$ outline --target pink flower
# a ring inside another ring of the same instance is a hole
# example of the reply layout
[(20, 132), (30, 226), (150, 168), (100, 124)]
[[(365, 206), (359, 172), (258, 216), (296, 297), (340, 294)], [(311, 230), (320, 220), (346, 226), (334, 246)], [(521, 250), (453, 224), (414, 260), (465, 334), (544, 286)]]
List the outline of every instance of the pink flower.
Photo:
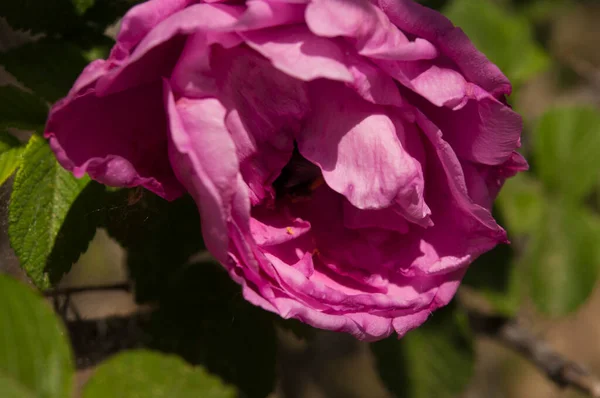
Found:
[(68, 96), (53, 107), (45, 133), (60, 163), (79, 177), (85, 173), (106, 185), (144, 187), (170, 200), (188, 191), (198, 203), (206, 246), (243, 288), (244, 298), (264, 309), (326, 329), (347, 332), (363, 340), (377, 340), (395, 332), (401, 335), (423, 323), (432, 311), (450, 302), (467, 267), (479, 255), (507, 238), (490, 214), (491, 205), (504, 180), (527, 166), (518, 153), (522, 119), (504, 103), (512, 87), (506, 77), (473, 46), (463, 32), (438, 13), (409, 0), (263, 0), (231, 1), (153, 0), (136, 6), (126, 15), (109, 59), (92, 62), (78, 78)]

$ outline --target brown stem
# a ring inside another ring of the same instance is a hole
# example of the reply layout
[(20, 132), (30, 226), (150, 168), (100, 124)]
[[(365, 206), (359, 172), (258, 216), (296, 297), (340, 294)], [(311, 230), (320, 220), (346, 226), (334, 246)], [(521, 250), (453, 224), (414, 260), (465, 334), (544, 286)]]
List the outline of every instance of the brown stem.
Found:
[(537, 338), (515, 319), (476, 312), (471, 312), (469, 316), (474, 330), (496, 341), (518, 353), (534, 365), (552, 381), (560, 387), (572, 387), (594, 398), (600, 398), (600, 380), (581, 365), (565, 358), (555, 351), (545, 342)]

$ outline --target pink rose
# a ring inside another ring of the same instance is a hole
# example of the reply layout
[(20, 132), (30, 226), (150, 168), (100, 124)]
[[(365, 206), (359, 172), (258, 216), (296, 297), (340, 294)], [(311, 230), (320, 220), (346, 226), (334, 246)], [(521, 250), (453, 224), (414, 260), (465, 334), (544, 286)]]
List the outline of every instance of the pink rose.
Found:
[(409, 0), (267, 0), (230, 1), (154, 0), (136, 6), (126, 15), (109, 59), (92, 62), (78, 78), (68, 96), (53, 107), (45, 133), (60, 163), (79, 177), (86, 173), (96, 180), (112, 186), (142, 186), (170, 200), (188, 191), (200, 207), (205, 244), (239, 284), (247, 301), (287, 318), (295, 318), (319, 328), (348, 332), (363, 340), (378, 340), (395, 332), (401, 335), (423, 323), (432, 311), (450, 302), (469, 263), (507, 238), (505, 232), (494, 220), (489, 209), (504, 180), (527, 166), (518, 153), (522, 119), (503, 100), (512, 88), (506, 77), (473, 46), (463, 32), (438, 13)]

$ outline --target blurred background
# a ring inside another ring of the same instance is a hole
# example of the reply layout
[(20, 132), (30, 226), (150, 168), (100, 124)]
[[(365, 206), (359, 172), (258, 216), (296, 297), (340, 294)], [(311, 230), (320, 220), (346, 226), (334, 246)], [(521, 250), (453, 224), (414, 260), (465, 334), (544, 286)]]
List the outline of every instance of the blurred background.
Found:
[[(440, 10), (465, 31), (481, 51), (499, 66), (513, 83), (514, 91), (508, 102), (523, 116), (525, 123), (522, 152), (530, 162), (531, 170), (507, 183), (498, 200), (495, 213), (509, 233), (513, 245), (500, 247), (480, 258), (471, 268), (459, 293), (459, 299), (486, 311), (517, 318), (542, 340), (546, 341), (560, 353), (600, 375), (600, 290), (597, 283), (600, 266), (600, 45), (600, 0), (428, 0), (421, 3)], [(347, 335), (317, 331), (309, 339), (284, 327), (276, 329), (278, 384), (271, 398), (383, 398), (392, 396), (379, 379), (369, 347)], [(475, 336), (474, 355), (475, 363), (467, 390), (456, 396), (468, 398), (563, 398), (584, 396), (570, 389), (562, 390), (520, 357), (488, 338)], [(47, 79), (62, 79), (68, 87), (74, 78), (51, 54), (38, 53), (35, 59), (28, 58), (27, 48), (53, 30), (56, 21), (40, 21), (40, 32), (24, 30), (0, 17), (0, 86), (8, 85), (43, 92), (51, 101), (58, 98)], [(119, 244), (99, 229), (88, 250), (59, 284), (63, 287), (114, 284), (128, 280), (125, 255)], [(116, 16), (134, 3), (126, 0), (107, 0), (101, 5), (77, 1), (84, 11), (99, 13), (101, 35), (87, 37), (74, 29), (70, 36), (64, 36), (79, 56), (65, 68), (76, 71), (92, 59), (105, 56), (118, 25)], [(128, 291), (78, 293), (72, 296), (72, 305), (84, 320), (123, 316), (143, 310)], [(6, 212), (10, 191), (10, 180), (0, 191), (0, 270), (27, 281), (8, 242)], [(25, 84), (22, 76), (45, 67), (45, 77), (34, 81), (35, 88)], [(77, 381), (82, 384), (93, 370), (93, 366), (82, 366)], [(25, 140), (29, 133), (24, 129), (11, 129)], [(429, 396), (417, 390), (408, 398)], [(71, 309), (67, 317), (76, 316)]]

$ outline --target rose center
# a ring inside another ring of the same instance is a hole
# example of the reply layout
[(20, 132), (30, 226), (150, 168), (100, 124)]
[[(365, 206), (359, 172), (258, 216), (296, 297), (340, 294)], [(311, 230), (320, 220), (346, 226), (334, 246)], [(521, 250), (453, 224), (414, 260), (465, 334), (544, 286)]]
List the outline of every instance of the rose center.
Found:
[(280, 174), (273, 183), (273, 187), (275, 191), (276, 199), (281, 199), (287, 197), (298, 200), (309, 197), (314, 190), (324, 182), (320, 168), (301, 156), (295, 144), (293, 153), (290, 160), (282, 170)]

